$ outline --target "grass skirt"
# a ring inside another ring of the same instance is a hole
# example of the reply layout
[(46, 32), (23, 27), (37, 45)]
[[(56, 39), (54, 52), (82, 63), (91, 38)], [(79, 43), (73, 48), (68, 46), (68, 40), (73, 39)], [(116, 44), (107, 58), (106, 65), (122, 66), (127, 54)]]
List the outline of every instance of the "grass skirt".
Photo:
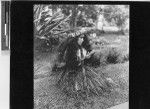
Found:
[(68, 95), (76, 98), (81, 96), (85, 98), (89, 97), (90, 96), (99, 96), (103, 94), (105, 92), (110, 92), (112, 88), (112, 86), (107, 80), (103, 74), (99, 72), (95, 72), (97, 71), (92, 67), (86, 66), (81, 66), (76, 69), (78, 70), (72, 70), (68, 69), (65, 67), (61, 68), (61, 70), (53, 71), (53, 75), (56, 76), (56, 86)]

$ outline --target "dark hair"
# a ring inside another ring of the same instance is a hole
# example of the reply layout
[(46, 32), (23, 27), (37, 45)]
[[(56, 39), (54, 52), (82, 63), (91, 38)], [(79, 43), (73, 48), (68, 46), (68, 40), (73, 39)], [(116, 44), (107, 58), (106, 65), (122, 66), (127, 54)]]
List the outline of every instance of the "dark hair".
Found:
[(59, 45), (57, 50), (58, 54), (58, 61), (61, 61), (59, 62), (63, 61), (63, 59), (65, 52), (67, 48), (74, 39), (73, 37), (69, 37)]
[(89, 38), (88, 38), (87, 34), (84, 34), (83, 40), (84, 40), (82, 44), (83, 49), (84, 47), (89, 53), (91, 51), (91, 47)]
[(81, 34), (81, 35), (77, 36), (71, 41), (70, 40), (70, 44), (73, 44), (78, 45), (78, 39), (81, 37), (79, 36), (84, 35), (83, 40), (83, 42), (81, 46), (86, 49), (86, 50), (90, 52), (91, 50), (91, 46), (90, 41), (87, 34)]
[[(65, 40), (67, 41), (65, 41), (61, 44), (60, 45), (58, 51), (59, 55), (58, 56), (58, 61), (63, 61), (64, 54), (65, 56), (66, 54), (65, 55), (66, 51), (67, 49), (67, 58), (71, 57), (69, 56), (72, 55), (76, 54), (78, 48), (82, 47), (85, 48), (89, 53), (91, 50), (91, 45), (90, 45), (88, 36), (86, 34), (82, 34), (80, 35), (75, 37), (69, 37)], [(83, 42), (81, 46), (78, 44), (78, 40), (81, 35), (85, 35), (84, 36), (83, 38)]]

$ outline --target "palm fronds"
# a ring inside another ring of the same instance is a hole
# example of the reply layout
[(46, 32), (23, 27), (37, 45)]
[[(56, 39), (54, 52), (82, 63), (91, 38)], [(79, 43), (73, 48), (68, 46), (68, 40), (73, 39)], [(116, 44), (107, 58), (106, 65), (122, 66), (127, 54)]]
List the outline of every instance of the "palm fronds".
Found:
[(35, 5), (34, 8), (34, 15), (35, 13), (34, 18), (35, 34), (41, 37), (42, 36), (48, 35), (48, 34), (52, 35), (57, 34), (60, 32), (61, 32), (65, 31), (69, 29), (69, 25), (67, 21), (68, 21), (71, 15), (67, 16), (63, 14), (61, 10), (58, 11), (54, 13), (52, 13), (52, 9), (48, 7), (50, 6), (46, 5)]

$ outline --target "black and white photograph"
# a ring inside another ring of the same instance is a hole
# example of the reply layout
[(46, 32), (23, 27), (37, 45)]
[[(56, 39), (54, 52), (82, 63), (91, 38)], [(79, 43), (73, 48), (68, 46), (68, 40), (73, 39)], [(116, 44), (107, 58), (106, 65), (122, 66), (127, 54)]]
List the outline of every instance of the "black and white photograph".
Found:
[[(120, 5), (110, 4), (51, 4), (33, 4), (33, 28), (34, 32), (33, 36), (34, 52), (34, 61), (33, 59), (34, 64), (33, 68), (34, 74), (33, 83), (34, 109), (128, 109), (129, 95), (129, 45), (130, 29), (129, 25), (130, 17), (130, 6), (121, 4)], [(119, 107), (121, 108), (111, 108), (113, 107), (125, 103), (127, 108)]]

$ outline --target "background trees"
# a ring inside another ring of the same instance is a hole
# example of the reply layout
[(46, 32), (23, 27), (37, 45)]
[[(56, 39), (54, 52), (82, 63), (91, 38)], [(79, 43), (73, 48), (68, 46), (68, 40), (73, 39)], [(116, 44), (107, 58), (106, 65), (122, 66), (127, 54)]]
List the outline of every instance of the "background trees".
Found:
[(127, 22), (129, 18), (129, 6), (127, 5), (107, 5), (106, 7), (105, 5), (104, 11), (104, 15), (103, 13), (104, 17), (108, 23), (110, 23), (114, 22), (112, 23), (118, 27), (120, 31), (122, 31), (123, 34), (125, 27), (127, 24), (126, 20)]
[(62, 37), (66, 37), (68, 33), (69, 33), (75, 30), (79, 27), (88, 27), (93, 28), (100, 31), (105, 31), (104, 26), (106, 26), (106, 24), (110, 26), (112, 26), (112, 25), (118, 28), (121, 32), (123, 35), (126, 29), (128, 30), (129, 28), (129, 6), (127, 5), (87, 5), (80, 4), (76, 5), (35, 5), (34, 8), (34, 34), (35, 38), (37, 38), (45, 40), (46, 43), (52, 43), (54, 38), (59, 40)]
[(34, 8), (34, 20), (35, 30), (35, 34), (41, 35), (45, 35), (49, 33), (53, 33), (52, 31), (53, 29), (59, 31), (61, 31), (69, 29), (73, 29), (77, 27), (94, 27), (98, 28), (98, 23), (102, 23), (103, 26), (104, 20), (107, 22), (112, 24), (116, 26), (122, 31), (126, 24), (126, 21), (129, 17), (129, 6), (127, 5), (35, 5)]

